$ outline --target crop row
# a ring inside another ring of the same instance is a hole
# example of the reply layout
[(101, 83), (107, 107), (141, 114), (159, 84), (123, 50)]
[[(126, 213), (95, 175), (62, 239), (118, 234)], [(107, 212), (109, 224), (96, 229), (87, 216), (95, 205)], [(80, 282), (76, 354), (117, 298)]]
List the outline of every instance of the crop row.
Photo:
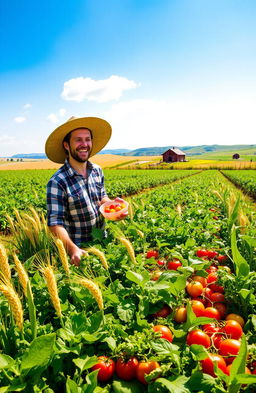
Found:
[[(5, 171), (0, 173), (0, 230), (4, 230), (7, 226), (6, 213), (13, 217), (15, 208), (19, 210), (27, 210), (28, 206), (33, 206), (43, 213), (46, 213), (46, 185), (54, 171), (50, 170), (39, 170), (35, 171)], [(127, 196), (140, 191), (143, 189), (169, 183), (197, 172), (193, 171), (180, 170), (176, 171), (147, 171), (107, 170), (105, 171), (106, 183), (106, 188), (110, 197), (123, 196)]]
[[(43, 392), (114, 393), (217, 392), (253, 392), (255, 381), (254, 375), (256, 355), (255, 338), (255, 311), (256, 297), (255, 212), (242, 195), (218, 171), (207, 171), (131, 198), (130, 216), (122, 222), (107, 222), (107, 238), (99, 231), (95, 231), (93, 244), (85, 244), (88, 254), (79, 267), (70, 266), (61, 245), (48, 237), (46, 228), (34, 211), (17, 221), (10, 254), (2, 272), (11, 282), (0, 283), (0, 313), (2, 321), (0, 331), (0, 386), (7, 391)], [(13, 319), (8, 308), (8, 296), (14, 289), (21, 303), (12, 308)], [(234, 359), (222, 348), (230, 338), (235, 346)], [(231, 313), (245, 323), (242, 327), (225, 319)], [(18, 259), (28, 275), (24, 284)], [(133, 359), (128, 368), (121, 364), (129, 358)], [(208, 361), (214, 355), (219, 367)], [(148, 377), (149, 366), (153, 371)], [(245, 364), (249, 371), (245, 374)]]
[(226, 170), (222, 172), (224, 173), (223, 174), (239, 187), (243, 189), (244, 191), (255, 199), (256, 199), (256, 170), (245, 170), (241, 171), (237, 170)]

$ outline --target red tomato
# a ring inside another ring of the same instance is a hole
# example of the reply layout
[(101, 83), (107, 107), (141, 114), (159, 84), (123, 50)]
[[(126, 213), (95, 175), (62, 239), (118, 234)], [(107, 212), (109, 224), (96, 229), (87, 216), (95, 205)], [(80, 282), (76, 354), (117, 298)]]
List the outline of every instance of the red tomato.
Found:
[(178, 268), (178, 267), (182, 266), (182, 263), (177, 259), (173, 259), (175, 260), (168, 261), (167, 264), (167, 269), (170, 270), (177, 270)]
[(229, 373), (227, 371), (227, 367), (226, 363), (224, 359), (221, 355), (215, 354), (208, 354), (209, 357), (201, 361), (202, 368), (203, 372), (210, 375), (214, 377), (216, 377), (216, 375), (214, 371), (214, 364), (216, 361), (217, 368), (218, 368), (224, 372), (225, 374)]
[(204, 314), (205, 307), (204, 306), (202, 302), (198, 300), (192, 300), (191, 302), (191, 306), (193, 311), (197, 317), (203, 316)]
[(210, 274), (211, 273), (213, 273), (217, 271), (218, 270), (216, 266), (210, 265), (212, 266), (209, 266), (206, 270), (206, 272)]
[(224, 292), (224, 287), (219, 285), (216, 283), (218, 279), (218, 275), (215, 273), (210, 273), (207, 278), (207, 281), (209, 285), (209, 287), (213, 292), (217, 292), (222, 293)]
[(193, 275), (192, 278), (192, 280), (196, 282), (200, 282), (204, 288), (205, 288), (207, 284), (207, 280), (206, 277), (201, 276), (197, 275)]
[(200, 249), (196, 251), (196, 253), (197, 257), (201, 258), (207, 256), (208, 256), (208, 251), (204, 249)]
[(213, 292), (209, 287), (206, 287), (203, 292), (203, 296), (208, 300), (210, 300), (211, 296)]
[(213, 323), (209, 323), (211, 324), (206, 324), (202, 327), (204, 332), (210, 337), (212, 337), (214, 333), (216, 333), (220, 331), (220, 328)]
[(172, 310), (171, 309), (168, 305), (164, 305), (162, 308), (155, 313), (151, 315), (155, 318), (165, 318), (170, 314)]
[[(241, 345), (240, 341), (239, 341), (235, 339), (225, 339), (220, 343), (219, 352), (220, 355), (228, 357), (226, 359), (226, 363), (228, 364), (232, 363), (239, 351)], [(234, 355), (235, 356), (230, 356), (230, 355)]]
[(186, 341), (188, 345), (196, 344), (201, 345), (207, 348), (210, 347), (211, 343), (209, 336), (206, 333), (199, 329), (194, 329), (196, 330), (193, 330), (188, 333)]
[(196, 297), (200, 296), (203, 292), (204, 289), (201, 283), (199, 282), (191, 282), (186, 285), (186, 289), (188, 293), (191, 297)]
[(120, 358), (117, 360), (116, 365), (116, 373), (118, 376), (120, 378), (127, 381), (131, 380), (136, 377), (136, 372), (139, 362), (137, 358), (136, 357), (132, 357), (126, 361), (124, 359)]
[(229, 338), (239, 340), (241, 337), (243, 333), (243, 330), (241, 326), (237, 321), (233, 320), (227, 320), (225, 326), (220, 330), (222, 331), (227, 334), (227, 335)]
[(160, 266), (164, 266), (166, 263), (166, 261), (162, 259), (158, 260), (157, 259), (157, 264)]
[(155, 361), (151, 361), (143, 362), (144, 361), (140, 362), (139, 363), (136, 370), (136, 377), (141, 383), (146, 384), (148, 384), (147, 383), (145, 379), (145, 375), (147, 375), (151, 373), (154, 370), (160, 367), (159, 363)]
[(161, 325), (155, 325), (154, 327), (153, 325), (153, 330), (156, 332), (161, 334), (161, 339), (165, 339), (172, 343), (173, 339), (173, 335), (171, 331), (167, 326)]
[(216, 332), (216, 334), (213, 334), (211, 338), (213, 346), (218, 350), (220, 347), (221, 342), (225, 340), (226, 338), (227, 337), (223, 334), (219, 332)]
[(216, 251), (208, 250), (208, 254), (207, 255), (208, 259), (212, 259), (216, 257), (218, 254)]
[(224, 261), (228, 260), (228, 256), (226, 255), (222, 255), (220, 254), (217, 256), (217, 260), (220, 262), (224, 262)]
[(212, 307), (209, 307), (205, 308), (203, 316), (210, 318), (214, 318), (218, 320), (222, 319), (221, 318), (221, 316), (219, 312), (216, 308)]
[(215, 292), (211, 294), (209, 299), (213, 302), (225, 302), (225, 295), (223, 293)]
[(214, 308), (215, 308), (219, 311), (221, 319), (224, 319), (227, 313), (227, 305), (225, 303), (219, 302), (215, 302), (214, 304)]
[(174, 320), (178, 323), (182, 323), (186, 321), (187, 317), (187, 312), (185, 307), (181, 306), (182, 307), (177, 308), (174, 315)]
[(115, 362), (111, 359), (105, 356), (99, 356), (98, 359), (98, 363), (93, 366), (92, 368), (93, 372), (95, 370), (99, 370), (97, 377), (99, 381), (108, 381), (113, 376), (115, 369)]
[(239, 315), (232, 313), (231, 313), (226, 316), (226, 320), (234, 320), (240, 324), (242, 328), (243, 328), (243, 327), (245, 323), (244, 318)]
[(146, 258), (158, 258), (159, 254), (158, 251), (154, 250), (149, 250), (146, 255)]

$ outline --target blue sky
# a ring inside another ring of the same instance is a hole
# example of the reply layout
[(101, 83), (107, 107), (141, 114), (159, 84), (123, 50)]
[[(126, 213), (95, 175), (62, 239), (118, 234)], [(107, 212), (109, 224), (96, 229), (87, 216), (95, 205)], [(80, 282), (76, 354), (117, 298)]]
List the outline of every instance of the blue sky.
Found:
[(89, 0), (46, 0), (42, 2), (26, 0), (0, 0), (0, 83), (1, 87), (0, 126), (0, 157), (20, 153), (43, 152), (45, 141), (52, 130), (72, 116), (99, 116), (109, 121), (113, 129), (113, 135), (106, 148), (133, 148), (170, 145), (177, 146), (208, 144), (256, 144), (256, 2), (252, 0)]

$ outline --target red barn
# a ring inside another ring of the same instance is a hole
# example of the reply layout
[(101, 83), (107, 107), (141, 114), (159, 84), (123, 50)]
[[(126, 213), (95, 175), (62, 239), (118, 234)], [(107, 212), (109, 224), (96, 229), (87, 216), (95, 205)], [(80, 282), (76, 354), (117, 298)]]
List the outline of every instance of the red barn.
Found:
[(172, 162), (184, 162), (185, 160), (185, 153), (180, 150), (180, 149), (174, 147), (167, 150), (167, 151), (162, 154), (163, 158), (163, 162), (169, 163)]

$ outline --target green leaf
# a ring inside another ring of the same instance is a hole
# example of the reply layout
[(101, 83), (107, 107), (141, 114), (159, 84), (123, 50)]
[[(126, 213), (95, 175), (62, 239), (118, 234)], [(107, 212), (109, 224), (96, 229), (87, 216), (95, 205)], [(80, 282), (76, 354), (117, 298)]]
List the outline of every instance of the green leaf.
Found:
[(112, 350), (110, 351), (114, 351), (116, 348), (116, 340), (112, 337), (107, 337), (102, 340), (102, 341), (107, 343), (109, 348)]
[(190, 389), (190, 391), (199, 391), (199, 390), (205, 393), (210, 393), (213, 389), (216, 383), (215, 379), (211, 376), (198, 371), (195, 371), (191, 376), (188, 382), (188, 385)]
[(54, 345), (56, 338), (56, 334), (52, 333), (51, 334), (43, 335), (35, 339), (31, 344), (29, 348), (28, 352), (23, 355), (21, 363), (21, 371), (23, 375), (27, 375), (30, 370), (35, 367), (44, 367), (49, 363), (50, 359), (54, 352)]
[(73, 359), (74, 364), (79, 368), (81, 372), (85, 370), (90, 368), (98, 362), (98, 360), (97, 356), (94, 356), (90, 357), (86, 355), (84, 357), (80, 357), (80, 358)]
[(168, 392), (173, 393), (190, 393), (190, 390), (184, 385), (188, 382), (188, 378), (184, 376), (174, 376), (167, 379), (163, 378), (158, 378), (150, 388), (148, 392), (153, 393), (155, 392), (154, 384), (156, 387), (158, 386), (169, 389), (168, 390)]
[(97, 377), (99, 370), (96, 370), (86, 375), (86, 380), (87, 384), (83, 390), (83, 393), (94, 393), (94, 389), (96, 388), (98, 384)]
[(190, 347), (190, 351), (191, 351), (195, 360), (202, 360), (208, 357), (208, 353), (206, 348), (204, 346), (195, 344), (192, 344)]
[(121, 320), (122, 321), (127, 323), (133, 320), (136, 311), (136, 307), (134, 301), (130, 301), (130, 300), (125, 299), (118, 305), (117, 310), (118, 316)]
[(240, 384), (244, 384), (248, 385), (251, 384), (256, 384), (256, 375), (251, 375), (247, 374), (243, 373), (245, 374), (237, 374), (234, 380), (238, 382)]
[(231, 232), (231, 243), (232, 257), (236, 267), (236, 274), (238, 277), (243, 276), (243, 277), (247, 277), (250, 271), (250, 270), (249, 266), (247, 262), (242, 256), (239, 251), (237, 246), (236, 233), (236, 229), (234, 225), (233, 226)]
[(9, 369), (14, 363), (15, 362), (14, 359), (9, 356), (4, 354), (0, 354), (0, 369)]
[(129, 270), (126, 274), (127, 279), (128, 279), (133, 282), (140, 286), (142, 288), (143, 288), (145, 283), (150, 279), (149, 273), (146, 271), (143, 272), (143, 276), (142, 274), (130, 271)]
[(66, 393), (76, 393), (80, 392), (78, 391), (78, 387), (75, 381), (71, 380), (69, 376), (68, 375), (66, 382)]
[(239, 391), (241, 385), (237, 380), (236, 378), (237, 374), (240, 374), (245, 372), (247, 353), (247, 344), (246, 339), (244, 333), (241, 339), (241, 344), (239, 352), (232, 364), (230, 371), (230, 376), (228, 389), (228, 393), (235, 393)]
[(33, 295), (30, 283), (30, 282), (28, 279), (27, 286), (27, 297), (29, 314), (29, 318), (31, 326), (32, 338), (33, 339), (35, 339), (37, 335), (37, 325), (36, 314), (36, 310), (34, 302)]
[(143, 393), (144, 391), (144, 389), (142, 385), (137, 381), (131, 381), (131, 382), (120, 380), (114, 380), (112, 386), (114, 393)]

